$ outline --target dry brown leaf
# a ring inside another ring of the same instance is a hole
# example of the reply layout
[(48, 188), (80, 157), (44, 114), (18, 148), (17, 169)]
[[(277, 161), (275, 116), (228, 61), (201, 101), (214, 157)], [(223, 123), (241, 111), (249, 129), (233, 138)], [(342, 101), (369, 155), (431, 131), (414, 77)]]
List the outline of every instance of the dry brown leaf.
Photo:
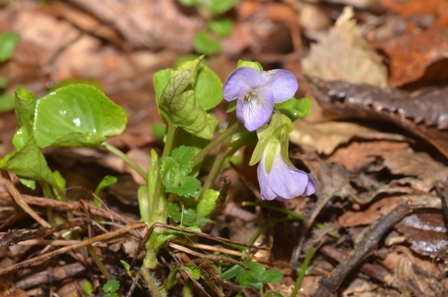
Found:
[(412, 19), (417, 25), (410, 29), (416, 30), (416, 27), (423, 27), (440, 28), (448, 26), (448, 1), (432, 0), (409, 0), (405, 1), (387, 0), (379, 0), (379, 2), (385, 7), (396, 12), (406, 18)]
[(352, 139), (355, 135), (372, 130), (354, 123), (334, 122), (330, 121), (321, 123), (310, 123), (305, 120), (296, 120), (293, 125), (294, 129), (290, 136), (290, 140), (293, 144), (298, 145), (308, 150), (326, 154), (327, 155), (331, 154), (339, 145), (346, 143)]
[(443, 216), (440, 212), (432, 212), (430, 213), (419, 213), (410, 215), (406, 217), (396, 225), (396, 229), (402, 234), (411, 245), (411, 249), (417, 253), (425, 256), (429, 256), (432, 258), (441, 258), (446, 260), (448, 256), (445, 252), (448, 246), (448, 241), (447, 230), (444, 223)]
[(377, 152), (377, 155), (382, 157), (384, 160), (384, 165), (388, 167), (392, 174), (411, 176), (415, 176), (421, 179), (424, 184), (423, 190), (428, 192), (434, 185), (436, 181), (444, 182), (448, 176), (448, 167), (436, 161), (426, 153), (423, 152), (417, 153), (409, 151), (403, 152)]
[(302, 61), (304, 73), (310, 76), (315, 76), (327, 80), (342, 80), (354, 83), (366, 83), (381, 87), (387, 87), (387, 69), (382, 62), (382, 58), (370, 47), (360, 32), (353, 17), (353, 8), (346, 7), (334, 27), (330, 29), (329, 33), (325, 36), (315, 45), (311, 46), (310, 54)]
[(375, 160), (375, 156), (383, 152), (403, 153), (409, 149), (409, 144), (402, 142), (391, 141), (383, 140), (378, 141), (362, 142), (352, 142), (345, 146), (337, 149), (334, 154), (327, 160), (344, 166), (350, 170), (355, 170), (363, 167), (371, 163)]
[(358, 212), (348, 211), (338, 218), (338, 223), (343, 227), (352, 227), (369, 224), (392, 211), (400, 202), (402, 198), (396, 197), (390, 198), (385, 198), (378, 201), (372, 204), (367, 210), (362, 212)]
[(390, 73), (389, 86), (394, 87), (401, 86), (408, 83), (414, 82), (422, 77), (429, 66), (432, 65), (431, 71), (426, 74), (428, 80), (438, 83), (445, 83), (447, 76), (444, 71), (446, 68), (445, 63), (438, 65), (433, 63), (448, 58), (448, 28), (443, 28), (438, 30), (430, 30), (422, 32), (395, 37), (390, 39), (382, 40), (372, 43), (372, 46), (383, 51), (387, 55), (390, 60)]

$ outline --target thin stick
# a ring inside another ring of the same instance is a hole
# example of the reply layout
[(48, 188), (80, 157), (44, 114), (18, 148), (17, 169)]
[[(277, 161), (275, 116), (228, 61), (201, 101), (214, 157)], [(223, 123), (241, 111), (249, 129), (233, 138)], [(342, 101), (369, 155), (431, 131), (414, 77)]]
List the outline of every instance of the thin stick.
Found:
[(14, 185), (9, 176), (8, 172), (2, 169), (0, 169), (1, 173), (1, 175), (5, 181), (5, 184), (9, 192), (14, 199), (17, 204), (28, 214), (34, 219), (42, 226), (47, 228), (51, 228), (52, 226), (35, 212), (35, 211), (30, 208), (28, 204), (24, 201), (21, 195)]
[(120, 229), (107, 233), (88, 239), (82, 241), (71, 246), (65, 247), (33, 258), (28, 260), (23, 261), (5, 268), (0, 268), (0, 275), (7, 274), (29, 266), (33, 264), (37, 264), (47, 260), (55, 256), (72, 251), (79, 248), (92, 244), (96, 242), (107, 240), (118, 236), (126, 233), (132, 230), (141, 228), (146, 227), (146, 224), (142, 222), (128, 225)]

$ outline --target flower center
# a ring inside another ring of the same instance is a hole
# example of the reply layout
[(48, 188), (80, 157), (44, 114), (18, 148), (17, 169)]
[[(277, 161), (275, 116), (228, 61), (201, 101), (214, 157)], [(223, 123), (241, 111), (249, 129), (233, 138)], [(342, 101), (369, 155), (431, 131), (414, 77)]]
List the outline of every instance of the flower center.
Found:
[(255, 98), (255, 94), (252, 92), (250, 92), (244, 96), (244, 100), (247, 104), (248, 103), (253, 99), (254, 96)]

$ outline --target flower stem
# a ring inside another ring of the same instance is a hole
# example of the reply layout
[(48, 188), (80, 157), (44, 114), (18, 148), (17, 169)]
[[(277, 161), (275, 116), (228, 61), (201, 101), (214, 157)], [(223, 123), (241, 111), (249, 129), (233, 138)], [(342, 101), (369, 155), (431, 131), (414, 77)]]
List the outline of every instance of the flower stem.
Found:
[(177, 127), (169, 123), (168, 122), (167, 128), (167, 132), (164, 147), (162, 155), (162, 157), (168, 156), (170, 155), (174, 145), (175, 137), (177, 131)]
[(147, 180), (147, 176), (146, 172), (124, 153), (115, 147), (106, 142), (103, 142), (101, 146), (107, 150), (120, 158), (127, 164), (137, 172), (145, 181)]
[(195, 156), (193, 160), (194, 166), (195, 166), (204, 159), (204, 158), (209, 152), (229, 137), (229, 141), (231, 136), (243, 127), (241, 123), (239, 121), (235, 121), (232, 125), (227, 128), (223, 133), (213, 140), (206, 146)]
[(299, 275), (297, 279), (293, 290), (290, 296), (293, 297), (295, 297), (301, 287), (303, 280), (306, 275), (306, 271), (308, 268), (315, 251), (312, 247), (311, 249), (309, 249), (306, 257), (301, 267), (298, 269)]
[[(157, 174), (157, 179), (154, 190), (153, 197), (150, 197), (151, 209), (150, 217), (152, 218), (151, 221), (153, 223), (157, 222), (161, 217), (160, 211), (165, 211), (166, 201), (165, 194), (161, 194), (164, 192), (164, 188), (162, 182), (160, 174), (160, 167)], [(166, 157), (170, 155), (172, 151), (174, 145), (176, 133), (178, 128), (170, 123), (168, 123), (167, 127), (167, 131), (164, 148), (162, 153), (162, 157)], [(166, 223), (166, 218), (165, 221), (161, 221), (161, 223)], [(158, 208), (164, 208), (162, 209)]]
[(229, 126), (224, 133), (219, 136), (208, 145), (195, 157), (193, 161), (195, 165), (201, 160), (202, 160), (209, 151), (219, 144), (221, 145), (219, 152), (214, 162), (207, 178), (202, 187), (198, 200), (198, 202), (202, 199), (204, 195), (206, 190), (210, 189), (213, 185), (219, 173), (226, 158), (228, 146), (231, 140), (231, 136), (241, 128), (240, 122), (233, 118), (234, 123)]

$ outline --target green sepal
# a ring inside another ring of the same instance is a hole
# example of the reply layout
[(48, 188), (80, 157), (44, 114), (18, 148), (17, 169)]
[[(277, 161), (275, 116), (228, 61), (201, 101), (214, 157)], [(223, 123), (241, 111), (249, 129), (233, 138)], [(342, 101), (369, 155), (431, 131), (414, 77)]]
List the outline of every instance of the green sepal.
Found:
[[(283, 146), (281, 152), (285, 161), (289, 159), (287, 150), (289, 142), (289, 135), (292, 130), (292, 123), (290, 119), (286, 116), (275, 111), (274, 113), (268, 127), (266, 128), (262, 128), (257, 130), (259, 136), (259, 140), (255, 148), (249, 163), (250, 166), (252, 166), (259, 162), (261, 159), (266, 149), (267, 151), (266, 160), (265, 165), (268, 173), (272, 165), (271, 161), (273, 161), (276, 152), (278, 154), (277, 147), (279, 145)], [(268, 145), (270, 146), (268, 149)]]
[(275, 108), (276, 108), (283, 114), (287, 116), (292, 121), (306, 117), (309, 113), (311, 108), (311, 100), (310, 98), (306, 98), (298, 99), (293, 98), (281, 103), (275, 104)]
[(236, 110), (236, 108), (237, 100), (232, 100), (234, 101), (231, 101), (226, 111), (226, 113), (230, 113)]
[(237, 68), (245, 67), (249, 67), (254, 69), (260, 72), (264, 70), (259, 62), (254, 62), (247, 60), (242, 60), (240, 59), (237, 63)]

